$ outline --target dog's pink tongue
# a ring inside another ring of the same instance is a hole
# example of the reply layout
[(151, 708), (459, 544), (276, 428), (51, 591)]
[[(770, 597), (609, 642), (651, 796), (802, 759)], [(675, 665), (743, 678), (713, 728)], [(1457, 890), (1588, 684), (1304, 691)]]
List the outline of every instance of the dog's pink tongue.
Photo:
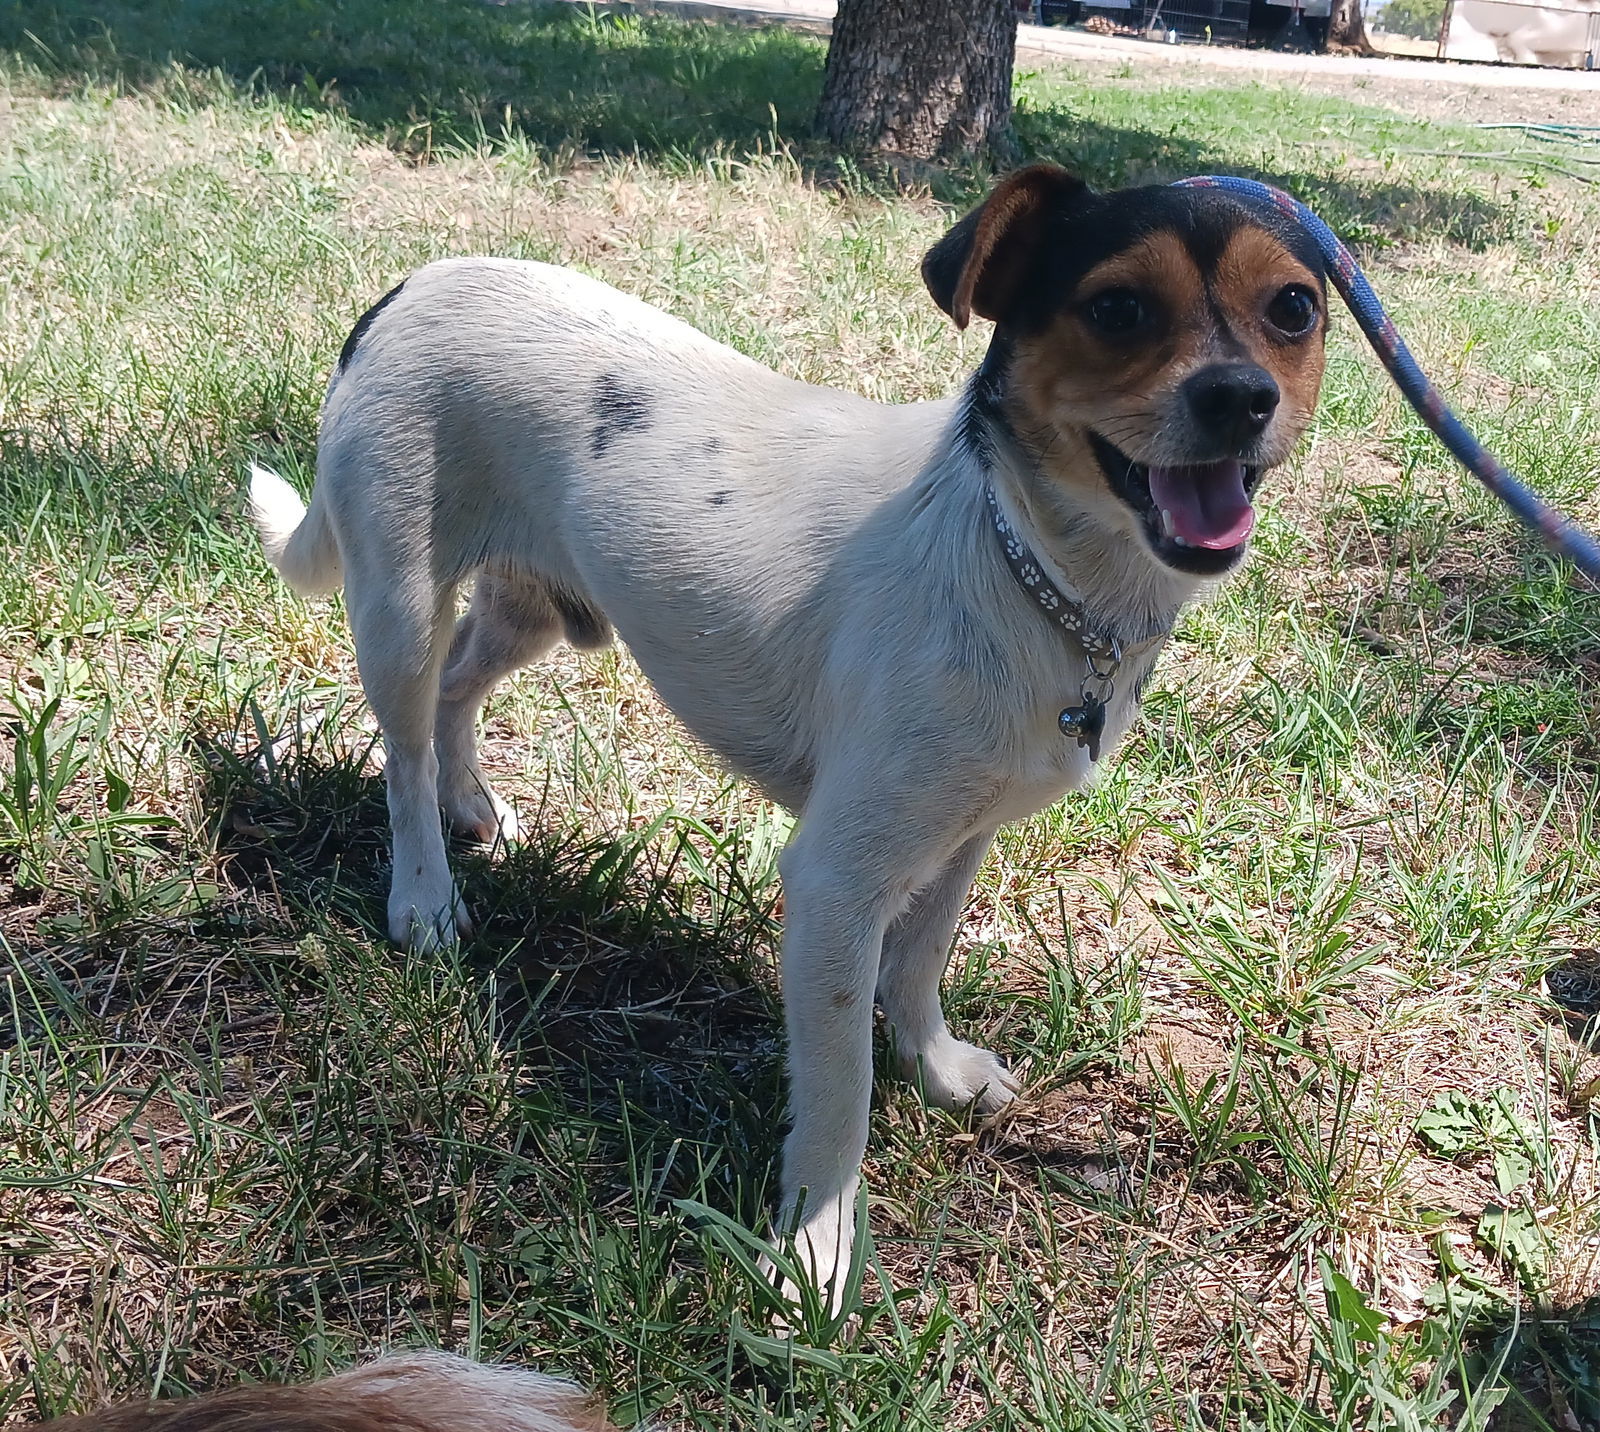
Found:
[(1236, 546), (1251, 534), (1256, 516), (1244, 486), (1245, 467), (1235, 459), (1208, 464), (1179, 467), (1151, 466), (1148, 470), (1151, 495), (1157, 509), (1170, 515), (1171, 534), (1199, 548), (1226, 549)]

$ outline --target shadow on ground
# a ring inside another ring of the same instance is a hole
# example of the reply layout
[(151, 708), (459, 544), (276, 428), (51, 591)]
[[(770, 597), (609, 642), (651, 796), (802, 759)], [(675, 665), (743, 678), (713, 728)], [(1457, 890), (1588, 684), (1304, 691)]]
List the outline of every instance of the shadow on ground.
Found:
[[(743, 886), (735, 863), (726, 891), (693, 893), (678, 863), (694, 858), (692, 846), (660, 822), (618, 838), (585, 836), (559, 815), (540, 811), (529, 842), (490, 858), (479, 847), (454, 848), (450, 857), (476, 924), (466, 957), (497, 1003), (499, 1023), (523, 1061), (589, 1117), (620, 1126), (635, 1122), (641, 1139), (663, 1134), (714, 1150), (738, 1149), (740, 1164), (758, 1172), (776, 1158), (781, 1091), (781, 1017), (771, 993), (772, 899)], [(381, 931), (389, 874), (384, 783), (366, 762), (370, 749), (359, 744), (340, 753), (298, 749), (263, 763), (259, 745), (242, 756), (214, 743), (207, 746), (200, 800), (216, 833), (226, 900), (263, 911), (272, 925), (327, 925), (362, 931)], [(701, 1198), (707, 1189), (698, 1181), (675, 1192)]]
[(1470, 1339), (1462, 1370), (1469, 1381), (1502, 1380), (1507, 1393), (1490, 1422), (1494, 1432), (1555, 1432), (1600, 1426), (1600, 1299), (1590, 1299), (1576, 1305), (1496, 1317), (1484, 1323)]
[[(0, 952), (27, 997), (7, 1010), (0, 1060), (33, 1059), (46, 1074), (14, 1167), (0, 1171), (0, 1204), (11, 1217), (0, 1301), (45, 1284), (75, 1309), (79, 1288), (106, 1284), (84, 1233), (130, 1249), (118, 1289), (150, 1276), (177, 1290), (111, 1325), (128, 1386), (195, 1392), (253, 1373), (304, 1373), (303, 1353), (351, 1358), (379, 1330), (403, 1340), (465, 1348), (463, 1310), (493, 1326), (485, 1350), (639, 1391), (639, 1416), (683, 1380), (726, 1384), (727, 1320), (707, 1312), (706, 1285), (742, 1299), (743, 1277), (692, 1212), (702, 1205), (759, 1229), (772, 1205), (782, 1119), (780, 1024), (765, 989), (771, 902), (696, 909), (661, 832), (608, 841), (553, 834), (494, 862), (457, 851), (453, 860), (480, 922), (469, 951), (401, 957), (378, 937), (388, 873), (383, 787), (357, 742), (343, 755), (326, 742), (266, 759), (235, 731), (198, 744), (198, 800), (216, 841), (216, 859), (168, 850), (192, 873), (159, 912), (150, 887), (130, 910), (84, 922), (34, 889), (27, 899), (44, 911), (0, 908)], [(57, 1342), (72, 1316), (40, 1312), (37, 1393), (56, 1400), (74, 1387)], [(690, 1351), (669, 1370), (605, 1369), (663, 1329)], [(59, 1157), (44, 1104), (92, 1101)], [(205, 1190), (178, 1211), (161, 1202), (174, 1189)], [(0, 1422), (7, 1408), (24, 1386), (0, 1389)], [(132, 849), (115, 858), (134, 881)]]
[[(336, 109), (383, 141), (416, 156), (513, 134), (557, 153), (632, 153), (692, 164), (710, 155), (786, 146), (822, 181), (869, 182), (811, 139), (810, 120), (821, 81), (825, 42), (778, 27), (677, 21), (547, 3), (485, 4), (477, 0), (262, 0), (234, 7), (211, 0), (16, 0), (0, 6), (0, 47), (70, 85), (88, 82), (150, 88), (203, 104), (214, 94), (203, 72), (309, 111)], [(1480, 197), (1391, 178), (1333, 176), (1310, 149), (1307, 164), (1270, 168), (1239, 164), (1228, 142), (1209, 142), (1203, 132), (1158, 132), (1089, 118), (1046, 100), (1020, 107), (1017, 133), (1028, 158), (1058, 158), (1105, 186), (1217, 171), (1240, 172), (1288, 186), (1355, 238), (1433, 234), (1477, 246), (1500, 227), (1500, 209)], [(956, 204), (969, 202), (984, 180), (980, 173), (935, 174), (936, 191)]]

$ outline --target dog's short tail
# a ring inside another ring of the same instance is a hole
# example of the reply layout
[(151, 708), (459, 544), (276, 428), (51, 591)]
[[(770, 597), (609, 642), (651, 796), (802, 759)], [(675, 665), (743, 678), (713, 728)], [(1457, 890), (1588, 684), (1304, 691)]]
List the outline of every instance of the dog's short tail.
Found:
[(260, 536), (267, 557), (291, 589), (305, 596), (335, 591), (342, 582), (342, 566), (335, 537), (321, 504), (313, 497), (309, 511), (289, 483), (268, 468), (252, 462), (250, 472), (249, 504), (252, 518)]

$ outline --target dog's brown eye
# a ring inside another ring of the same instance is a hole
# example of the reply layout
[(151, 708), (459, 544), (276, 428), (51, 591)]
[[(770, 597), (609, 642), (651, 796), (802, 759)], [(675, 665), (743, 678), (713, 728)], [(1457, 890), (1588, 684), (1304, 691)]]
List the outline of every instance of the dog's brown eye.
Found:
[(1267, 316), (1274, 326), (1289, 336), (1300, 336), (1308, 332), (1316, 321), (1318, 306), (1314, 293), (1305, 285), (1290, 284), (1281, 289), (1268, 305)]
[(1090, 322), (1103, 333), (1110, 335), (1124, 335), (1140, 327), (1148, 318), (1148, 311), (1144, 302), (1134, 290), (1123, 288), (1114, 288), (1100, 293), (1088, 302), (1085, 311)]

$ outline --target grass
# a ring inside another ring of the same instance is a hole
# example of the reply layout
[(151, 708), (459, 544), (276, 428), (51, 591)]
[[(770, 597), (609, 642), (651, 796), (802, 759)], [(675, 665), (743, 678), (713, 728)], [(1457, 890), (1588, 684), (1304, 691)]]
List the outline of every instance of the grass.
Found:
[[(0, 6), (0, 512), (13, 558), (0, 581), (0, 1021), (0, 1416), (18, 1420), (119, 1396), (340, 1367), (377, 1343), (423, 1341), (567, 1371), (601, 1387), (622, 1419), (657, 1409), (684, 1428), (1583, 1426), (1600, 1420), (1594, 1097), (1600, 1074), (1588, 1037), (1543, 994), (1543, 973), (1596, 939), (1596, 597), (1562, 575), (1429, 441), (1340, 323), (1318, 428), (1273, 489), (1249, 571), (1186, 620), (1137, 731), (1097, 788), (1005, 833), (970, 902), (948, 984), (953, 1017), (1026, 1070), (1030, 1094), (1015, 1116), (974, 1128), (882, 1083), (867, 1171), (875, 1242), (862, 1278), (863, 1322), (774, 1343), (742, 1228), (761, 1226), (782, 1126), (775, 858), (789, 826), (682, 738), (625, 655), (557, 656), (490, 706), (486, 762), (537, 832), (526, 849), (459, 859), (482, 934), (460, 954), (402, 961), (378, 937), (385, 872), (381, 783), (338, 604), (298, 604), (269, 576), (239, 515), (246, 456), (308, 474), (323, 380), (354, 316), (414, 265), (444, 253), (489, 252), (567, 261), (652, 300), (785, 372), (899, 401), (948, 392), (984, 341), (953, 334), (919, 289), (915, 261), (981, 176), (901, 192), (815, 148), (802, 132), (822, 49), (790, 33), (463, 3), (68, 4)], [(1302, 92), (1048, 72), (1022, 78), (1020, 136), (1107, 184), (1220, 167), (1286, 181), (1357, 238), (1408, 339), (1502, 457), (1591, 522), (1597, 520), (1594, 197), (1561, 177), (1410, 152), (1474, 146), (1465, 132)]]

